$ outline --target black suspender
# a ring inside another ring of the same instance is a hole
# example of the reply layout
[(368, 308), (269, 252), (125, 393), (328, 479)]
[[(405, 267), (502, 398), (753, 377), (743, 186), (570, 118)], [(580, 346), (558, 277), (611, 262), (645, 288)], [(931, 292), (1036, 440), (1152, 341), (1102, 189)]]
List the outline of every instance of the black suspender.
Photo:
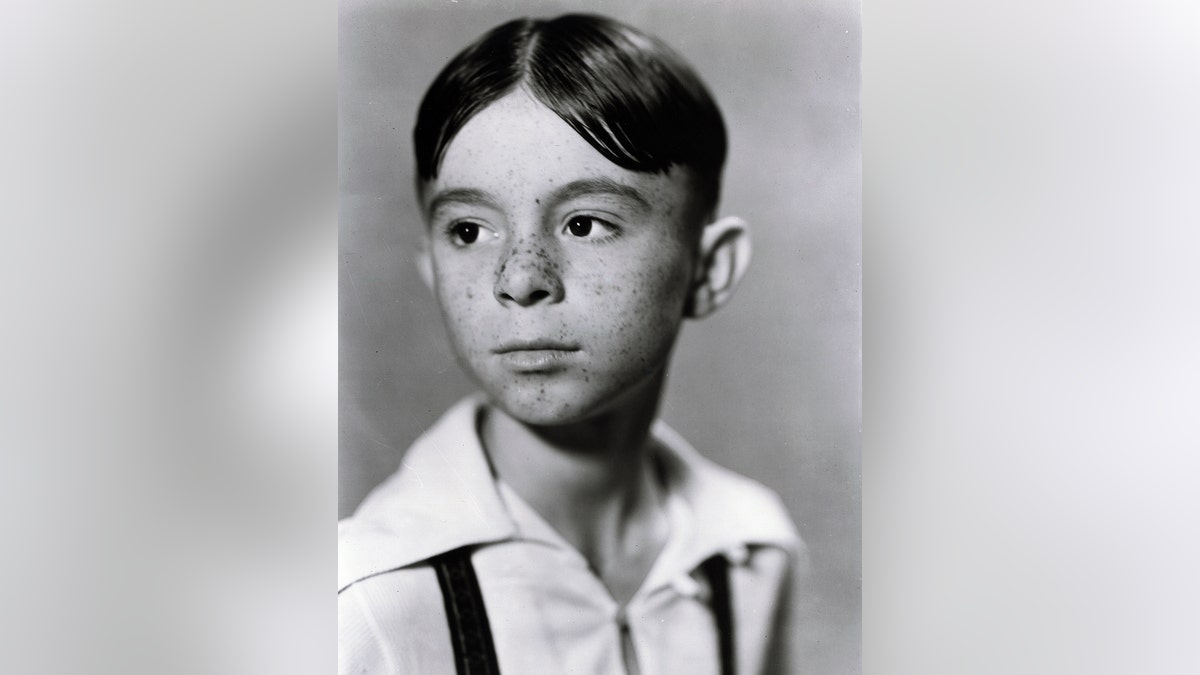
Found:
[(707, 578), (711, 593), (711, 604), (717, 628), (721, 669), (722, 675), (735, 675), (736, 671), (734, 630), (731, 600), (729, 566), (728, 560), (722, 554), (716, 554), (703, 562), (701, 568)]
[(464, 547), (447, 552), (432, 559), (431, 563), (436, 572), (444, 601), (458, 675), (499, 675), (499, 669), (487, 615), (477, 577), (470, 559), (472, 548)]
[[(500, 675), (487, 615), (477, 577), (471, 562), (472, 547), (463, 547), (440, 555), (429, 561), (436, 572), (444, 601), (458, 675)], [(719, 640), (720, 669), (721, 675), (736, 675), (733, 618), (731, 602), (729, 564), (724, 556), (717, 554), (704, 561), (700, 567), (707, 579), (711, 593), (711, 602)]]

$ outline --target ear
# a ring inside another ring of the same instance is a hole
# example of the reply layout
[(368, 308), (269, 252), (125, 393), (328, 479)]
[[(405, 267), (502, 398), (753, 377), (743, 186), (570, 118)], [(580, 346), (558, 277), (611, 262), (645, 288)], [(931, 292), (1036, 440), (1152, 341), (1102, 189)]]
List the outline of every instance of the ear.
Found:
[(418, 250), (414, 258), (415, 263), (422, 280), (428, 289), (434, 292), (434, 278), (432, 257), (430, 251), (430, 243), (427, 237), (423, 237)]
[(749, 266), (752, 250), (748, 226), (741, 218), (731, 216), (722, 218), (707, 225), (701, 235), (696, 273), (685, 315), (691, 318), (702, 318), (712, 313), (730, 299)]

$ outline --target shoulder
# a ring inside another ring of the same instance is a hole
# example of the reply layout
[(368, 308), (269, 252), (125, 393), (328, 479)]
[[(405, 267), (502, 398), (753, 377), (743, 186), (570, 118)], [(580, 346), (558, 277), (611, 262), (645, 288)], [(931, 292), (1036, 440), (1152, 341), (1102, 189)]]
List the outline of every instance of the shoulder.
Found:
[(717, 464), (701, 456), (700, 461), (707, 465), (705, 470), (716, 488), (713, 492), (718, 492), (726, 499), (735, 504), (734, 508), (746, 517), (767, 518), (788, 526), (795, 535), (790, 514), (783, 500), (777, 492), (758, 481)]
[(352, 516), (338, 523), (338, 589), (340, 593), (353, 584), (381, 573), (401, 568), (413, 562), (406, 540), (398, 534), (398, 530), (371, 519)]
[(652, 430), (659, 447), (665, 476), (670, 490), (683, 499), (694, 515), (697, 526), (707, 538), (727, 541), (730, 545), (772, 545), (796, 552), (803, 550), (803, 543), (783, 501), (777, 493), (759, 482), (728, 469), (704, 457), (676, 432), (660, 420)]
[(360, 579), (338, 593), (338, 649), (340, 673), (384, 673), (453, 672), (452, 650), (449, 639), (445, 611), (436, 575), (428, 565), (417, 565)]
[(441, 611), (442, 603), (437, 577), (432, 567), (423, 563), (388, 571), (357, 580), (338, 592), (339, 611), (352, 615), (361, 615), (372, 624), (388, 624), (429, 615), (434, 609)]
[(339, 591), (364, 579), (417, 564), (443, 552), (464, 546), (494, 542), (512, 536), (514, 528), (502, 505), (475, 429), (479, 401), (477, 397), (470, 397), (452, 408), (405, 453), (400, 469), (371, 492), (353, 515), (338, 524)]

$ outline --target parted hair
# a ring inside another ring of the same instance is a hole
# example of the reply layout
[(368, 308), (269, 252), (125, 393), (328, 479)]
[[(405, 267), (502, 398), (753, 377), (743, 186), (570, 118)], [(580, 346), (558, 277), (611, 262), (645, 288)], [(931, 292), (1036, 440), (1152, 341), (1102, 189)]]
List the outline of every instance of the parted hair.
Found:
[(547, 20), (518, 19), (493, 28), (455, 56), (434, 80), (421, 102), (413, 135), (418, 177), (423, 182), (435, 179), (447, 147), (466, 123), (487, 106), (521, 85), (563, 120), (603, 156), (620, 167), (638, 172), (663, 173), (677, 165), (690, 168), (698, 180), (696, 187), (704, 208), (711, 210), (718, 202), (721, 173), (727, 150), (726, 130), (720, 111), (704, 83), (678, 54), (658, 39), (609, 18), (594, 15), (570, 14)]

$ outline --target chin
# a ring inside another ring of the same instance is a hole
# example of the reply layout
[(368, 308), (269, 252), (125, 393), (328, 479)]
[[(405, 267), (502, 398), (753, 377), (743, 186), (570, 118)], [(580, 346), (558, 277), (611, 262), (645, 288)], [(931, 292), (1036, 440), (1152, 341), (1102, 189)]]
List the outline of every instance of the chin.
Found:
[(625, 409), (631, 412), (644, 408), (656, 409), (664, 380), (664, 368), (659, 368), (650, 373), (610, 372), (592, 372), (590, 378), (571, 368), (534, 373), (514, 373), (487, 361), (466, 364), (466, 371), (487, 396), (492, 405), (514, 419), (528, 425), (547, 427), (567, 426), (593, 421), (618, 409)]
[(662, 379), (654, 377), (629, 387), (620, 387), (613, 383), (606, 387), (594, 380), (587, 384), (576, 380), (534, 379), (526, 381), (510, 381), (499, 387), (483, 386), (492, 404), (513, 418), (528, 425), (550, 427), (572, 425), (592, 421), (617, 409), (625, 408), (634, 409), (644, 405), (655, 409)]
[(520, 422), (535, 426), (562, 426), (584, 421), (590, 417), (586, 406), (581, 406), (572, 401), (565, 401), (554, 397), (544, 396), (529, 397), (506, 395), (497, 396), (490, 396), (492, 404)]
[(533, 380), (528, 382), (512, 382), (500, 387), (484, 387), (492, 404), (513, 418), (528, 425), (541, 426), (563, 426), (585, 421), (599, 413), (604, 406), (603, 399), (598, 392), (584, 390), (569, 383)]

